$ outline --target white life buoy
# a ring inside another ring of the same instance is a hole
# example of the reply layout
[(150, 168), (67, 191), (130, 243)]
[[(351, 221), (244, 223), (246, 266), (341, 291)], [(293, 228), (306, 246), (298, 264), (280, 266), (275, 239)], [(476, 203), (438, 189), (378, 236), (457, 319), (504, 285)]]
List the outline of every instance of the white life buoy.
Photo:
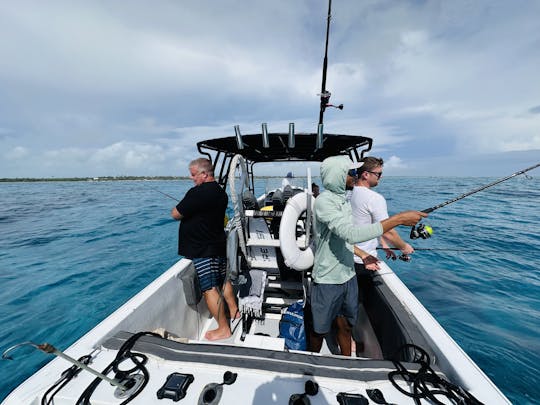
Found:
[[(313, 266), (314, 260), (314, 255), (312, 249), (308, 246), (304, 251), (298, 247), (296, 239), (296, 230), (297, 222), (300, 217), (307, 209), (308, 193), (299, 193), (288, 199), (280, 224), (279, 234), (280, 248), (286, 265), (291, 268), (300, 271), (306, 270)], [(309, 195), (311, 203), (311, 212), (313, 212), (314, 202), (314, 198)]]

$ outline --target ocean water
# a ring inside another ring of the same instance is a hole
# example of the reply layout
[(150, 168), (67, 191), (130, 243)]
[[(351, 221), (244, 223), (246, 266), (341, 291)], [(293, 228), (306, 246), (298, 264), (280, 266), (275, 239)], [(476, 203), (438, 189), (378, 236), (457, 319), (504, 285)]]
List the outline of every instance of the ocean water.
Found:
[[(115, 181), (111, 182), (74, 182), (0, 183), (0, 350), (23, 341), (48, 342), (63, 350), (177, 261), (177, 223), (170, 218), (170, 210), (176, 203), (155, 190), (180, 198), (191, 185), (190, 181)], [(411, 241), (412, 246), (431, 250), (418, 250), (410, 263), (398, 261), (388, 263), (449, 333), (507, 396), (515, 404), (538, 403), (540, 394), (540, 179), (520, 176), (435, 211), (425, 222), (435, 228), (432, 239)], [(387, 177), (377, 189), (387, 197), (390, 214), (407, 209), (425, 209), (495, 180), (487, 178), (409, 178)], [(14, 361), (0, 361), (0, 400), (52, 357), (27, 347), (13, 353)], [(264, 180), (257, 181), (257, 192), (265, 190)], [(400, 235), (408, 239), (408, 228), (399, 228)]]

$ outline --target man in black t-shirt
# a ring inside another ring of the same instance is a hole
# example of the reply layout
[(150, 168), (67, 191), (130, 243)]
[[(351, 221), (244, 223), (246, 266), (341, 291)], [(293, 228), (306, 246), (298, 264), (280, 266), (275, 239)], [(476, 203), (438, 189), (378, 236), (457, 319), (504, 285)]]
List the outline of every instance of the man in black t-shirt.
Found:
[(189, 166), (190, 176), (195, 185), (187, 192), (182, 200), (172, 209), (171, 214), (174, 219), (181, 220), (179, 228), (178, 254), (192, 260), (197, 272), (202, 292), (210, 312), (218, 324), (218, 328), (207, 332), (204, 337), (209, 340), (225, 339), (231, 336), (231, 330), (225, 314), (224, 305), (220, 297), (219, 289), (223, 289), (223, 296), (228, 306), (230, 315), (234, 317), (238, 317), (238, 308), (230, 281), (225, 282), (226, 268), (226, 236), (224, 230), (225, 211), (228, 204), (228, 198), (226, 193), (214, 179), (214, 170), (210, 160), (203, 158), (192, 160)]

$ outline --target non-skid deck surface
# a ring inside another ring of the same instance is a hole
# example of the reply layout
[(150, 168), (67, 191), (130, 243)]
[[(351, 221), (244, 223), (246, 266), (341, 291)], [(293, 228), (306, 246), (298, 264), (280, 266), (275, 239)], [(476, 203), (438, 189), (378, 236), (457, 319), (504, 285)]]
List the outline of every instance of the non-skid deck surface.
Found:
[[(393, 362), (382, 360), (371, 360), (333, 356), (324, 356), (308, 353), (280, 351), (220, 344), (188, 343), (183, 343), (150, 336), (142, 336), (135, 344), (132, 350), (156, 356), (167, 361), (199, 363), (259, 370), (280, 373), (286, 373), (361, 381), (386, 380), (388, 372), (395, 369)], [(106, 349), (118, 350), (121, 346), (133, 334), (126, 332), (120, 332), (108, 340), (103, 345)], [(402, 363), (408, 369), (417, 371), (419, 367), (416, 363)]]

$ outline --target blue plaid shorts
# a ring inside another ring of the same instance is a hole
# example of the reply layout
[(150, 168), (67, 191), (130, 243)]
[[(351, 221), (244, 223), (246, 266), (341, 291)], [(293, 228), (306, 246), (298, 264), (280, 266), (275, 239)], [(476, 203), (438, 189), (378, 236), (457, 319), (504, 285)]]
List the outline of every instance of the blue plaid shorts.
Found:
[(212, 289), (213, 287), (217, 287), (221, 288), (224, 283), (226, 275), (226, 257), (211, 257), (209, 258), (194, 258), (192, 261), (196, 269), (199, 280), (200, 287), (202, 292)]

